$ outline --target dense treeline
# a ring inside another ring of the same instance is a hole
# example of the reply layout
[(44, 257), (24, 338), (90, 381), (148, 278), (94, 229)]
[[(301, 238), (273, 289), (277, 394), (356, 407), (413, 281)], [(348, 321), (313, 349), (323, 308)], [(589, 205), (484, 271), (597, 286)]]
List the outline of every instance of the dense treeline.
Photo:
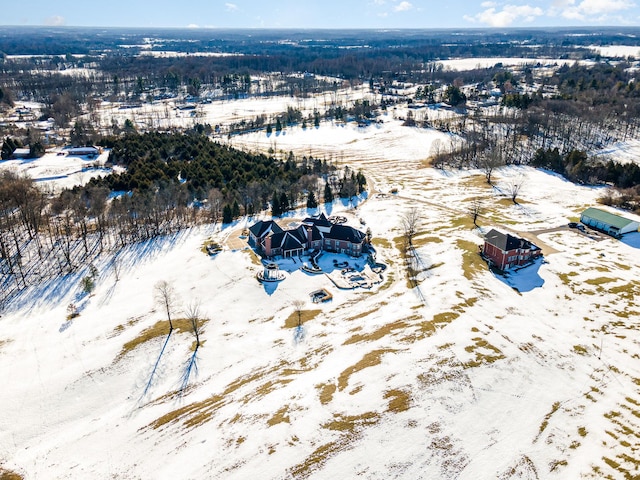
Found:
[(226, 198), (238, 201), (249, 210), (260, 210), (264, 208), (273, 191), (284, 190), (297, 202), (301, 194), (310, 184), (319, 182), (333, 170), (334, 166), (325, 160), (304, 157), (298, 161), (291, 153), (284, 161), (261, 154), (251, 154), (211, 141), (206, 135), (192, 134), (171, 134), (150, 132), (142, 134), (133, 133), (118, 137), (105, 138), (101, 144), (111, 149), (109, 160), (113, 165), (125, 167), (127, 171), (92, 180), (92, 185), (101, 185), (117, 191), (146, 191), (156, 189), (158, 185), (171, 183), (186, 189), (191, 199), (204, 200), (212, 189), (218, 190)]

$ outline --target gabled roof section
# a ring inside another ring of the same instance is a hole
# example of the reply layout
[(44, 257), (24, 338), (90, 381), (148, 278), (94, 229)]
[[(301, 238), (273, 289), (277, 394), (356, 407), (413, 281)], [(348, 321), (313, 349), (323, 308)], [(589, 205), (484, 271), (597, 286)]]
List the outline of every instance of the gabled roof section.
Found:
[(304, 248), (304, 243), (300, 241), (300, 239), (290, 231), (284, 231), (271, 235), (271, 248), (280, 248), (284, 250), (293, 250), (297, 249)]
[(304, 220), (303, 223), (309, 223), (314, 225), (318, 227), (331, 227), (334, 225), (328, 219), (323, 212), (319, 216), (315, 217), (309, 217)]
[(511, 235), (500, 232), (492, 228), (485, 236), (485, 241), (503, 251), (505, 251), (523, 248), (527, 249), (533, 246), (529, 241)]
[(362, 243), (365, 237), (364, 233), (352, 227), (343, 225), (333, 225), (330, 232), (327, 237), (337, 240), (348, 241), (351, 243)]
[(583, 212), (582, 215), (611, 226), (621, 229), (634, 222), (633, 221), (615, 214), (602, 210), (595, 208), (589, 208)]
[(255, 237), (260, 238), (264, 237), (269, 233), (274, 233), (274, 234), (283, 232), (282, 228), (273, 220), (265, 221), (260, 220), (250, 227), (249, 230)]

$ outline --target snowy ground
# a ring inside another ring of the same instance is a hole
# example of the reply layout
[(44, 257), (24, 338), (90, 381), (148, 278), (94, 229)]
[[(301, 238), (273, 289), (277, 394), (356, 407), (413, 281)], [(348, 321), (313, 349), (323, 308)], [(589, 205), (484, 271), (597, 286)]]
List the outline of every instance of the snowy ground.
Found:
[(108, 151), (102, 152), (98, 157), (92, 158), (85, 156), (67, 155), (63, 149), (56, 149), (46, 153), (43, 157), (31, 159), (21, 159), (0, 161), (0, 170), (8, 170), (20, 174), (25, 174), (32, 178), (46, 191), (58, 191), (65, 188), (69, 188), (87, 183), (92, 177), (108, 175), (112, 170), (103, 166), (108, 159)]
[[(326, 276), (305, 274), (294, 262), (282, 263), (287, 277), (277, 284), (261, 285), (254, 276), (263, 268), (249, 250), (227, 249), (211, 259), (200, 250), (207, 238), (221, 242), (246, 224), (241, 222), (222, 231), (207, 227), (131, 248), (118, 254), (123, 268), (119, 282), (105, 258), (93, 297), (78, 297), (80, 274), (26, 292), (0, 320), (0, 466), (29, 478), (245, 478), (504, 479), (633, 478), (639, 474), (637, 433), (640, 429), (639, 295), (640, 234), (597, 242), (568, 229), (533, 235), (555, 252), (525, 270), (497, 278), (476, 255), (482, 231), (495, 226), (531, 233), (565, 224), (594, 203), (602, 190), (574, 185), (554, 175), (524, 167), (499, 169), (491, 188), (480, 171), (441, 171), (427, 168), (424, 161), (439, 133), (403, 127), (393, 119), (365, 128), (323, 124), (319, 129), (290, 129), (278, 139), (278, 149), (321, 152), (364, 170), (373, 187), (354, 212), (337, 200), (327, 213), (343, 212), (355, 226), (361, 217), (372, 231), (379, 260), (388, 265), (383, 282), (370, 289), (338, 290)], [(183, 394), (178, 393), (194, 338), (181, 330), (167, 338), (165, 329), (128, 351), (123, 348), (165, 317), (153, 300), (153, 285), (160, 279), (173, 283), (183, 307), (199, 298), (206, 317), (197, 370)], [(419, 288), (409, 289), (402, 252), (400, 215), (416, 206), (423, 220), (414, 242), (420, 255)], [(233, 145), (267, 149), (272, 140), (265, 133), (233, 138)], [(526, 177), (517, 205), (500, 192), (513, 177)], [(483, 200), (483, 212), (476, 230), (466, 212), (475, 197)], [(330, 303), (312, 305), (308, 293), (325, 287), (334, 297)], [(303, 332), (295, 331), (293, 301), (305, 301)], [(76, 302), (81, 315), (67, 321), (68, 303)], [(151, 373), (166, 340), (155, 374)]]

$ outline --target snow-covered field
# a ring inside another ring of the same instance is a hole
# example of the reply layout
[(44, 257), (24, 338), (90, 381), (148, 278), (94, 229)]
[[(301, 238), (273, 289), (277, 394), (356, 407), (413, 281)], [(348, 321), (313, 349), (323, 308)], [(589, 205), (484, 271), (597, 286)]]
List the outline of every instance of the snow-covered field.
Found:
[[(306, 275), (294, 261), (281, 262), (287, 278), (264, 287), (254, 277), (262, 268), (249, 250), (228, 248), (213, 258), (202, 253), (201, 246), (209, 237), (223, 244), (246, 225), (245, 220), (220, 231), (208, 226), (120, 252), (121, 276), (117, 282), (109, 258), (99, 265), (98, 285), (92, 297), (79, 296), (81, 272), (25, 293), (0, 319), (0, 467), (30, 478), (199, 478), (244, 479), (248, 478), (501, 479), (633, 478), (639, 474), (638, 435), (640, 424), (639, 296), (640, 234), (597, 241), (569, 229), (536, 233), (574, 220), (585, 207), (593, 206), (602, 190), (573, 185), (556, 176), (522, 166), (497, 170), (492, 188), (479, 171), (438, 171), (424, 165), (435, 140), (448, 141), (442, 134), (402, 126), (389, 117), (383, 123), (364, 128), (323, 124), (317, 129), (289, 129), (275, 139), (278, 150), (327, 155), (365, 171), (373, 189), (351, 211), (339, 200), (326, 211), (344, 214), (356, 226), (360, 217), (372, 231), (379, 260), (387, 265), (383, 281), (369, 290), (338, 290), (325, 275)], [(490, 272), (477, 254), (482, 232), (494, 226), (534, 235), (548, 253), (543, 261), (503, 278)], [(178, 393), (195, 338), (180, 328), (167, 339), (168, 326), (144, 333), (166, 317), (153, 300), (154, 283), (165, 279), (175, 287), (183, 309), (198, 298), (206, 317), (197, 366), (187, 389)], [(401, 216), (416, 206), (422, 221), (414, 243), (420, 256), (419, 291), (408, 286), (401, 242)], [(231, 139), (234, 146), (266, 150), (274, 140), (263, 132)], [(500, 190), (515, 176), (526, 179), (516, 206)], [(483, 213), (475, 229), (466, 211), (474, 198), (483, 199)], [(311, 304), (308, 293), (325, 287), (334, 297), (328, 304)], [(293, 301), (304, 300), (303, 338), (296, 330)], [(75, 301), (81, 315), (67, 321), (67, 306)], [(331, 271), (333, 256), (324, 254), (322, 266)], [(362, 260), (337, 256), (336, 260), (362, 265)]]
[(105, 163), (108, 159), (108, 150), (93, 159), (87, 156), (67, 155), (64, 149), (56, 149), (46, 153), (43, 157), (32, 159), (19, 159), (0, 161), (0, 171), (7, 170), (26, 175), (34, 179), (44, 190), (53, 192), (87, 183), (91, 177), (108, 175), (112, 170), (104, 167)]

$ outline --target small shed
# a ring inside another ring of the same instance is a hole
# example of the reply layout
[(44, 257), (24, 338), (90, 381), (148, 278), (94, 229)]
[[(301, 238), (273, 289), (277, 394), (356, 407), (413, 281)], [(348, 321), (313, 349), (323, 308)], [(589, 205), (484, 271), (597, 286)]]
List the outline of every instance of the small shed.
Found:
[(618, 237), (626, 233), (636, 232), (640, 226), (640, 223), (612, 213), (596, 208), (589, 208), (581, 214), (580, 221), (584, 224), (613, 236)]

